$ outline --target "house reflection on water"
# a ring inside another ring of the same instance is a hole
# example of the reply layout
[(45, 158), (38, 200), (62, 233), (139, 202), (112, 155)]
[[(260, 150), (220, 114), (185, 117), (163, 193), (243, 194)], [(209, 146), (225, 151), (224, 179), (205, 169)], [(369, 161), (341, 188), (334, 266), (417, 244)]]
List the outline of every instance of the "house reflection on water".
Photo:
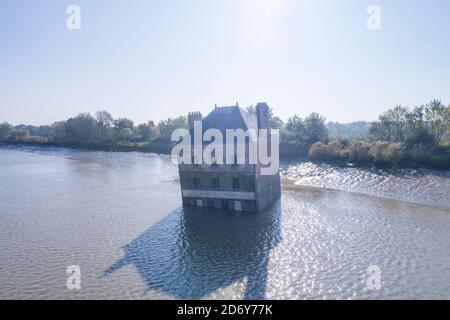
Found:
[(219, 209), (201, 208), (179, 208), (168, 214), (165, 218), (123, 247), (124, 256), (103, 273), (105, 277), (128, 265), (133, 265), (142, 278), (148, 290), (157, 290), (177, 299), (199, 299), (207, 296), (221, 288), (225, 288), (237, 282), (245, 282), (245, 295), (239, 298), (252, 299), (265, 299), (267, 272), (270, 251), (280, 242), (280, 200), (274, 206), (260, 213), (237, 213)]

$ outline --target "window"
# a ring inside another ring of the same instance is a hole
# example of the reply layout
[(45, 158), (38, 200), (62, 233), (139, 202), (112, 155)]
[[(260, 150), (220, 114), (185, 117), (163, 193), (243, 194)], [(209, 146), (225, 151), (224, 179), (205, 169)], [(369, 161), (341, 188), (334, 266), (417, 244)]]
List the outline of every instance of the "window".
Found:
[(243, 210), (248, 211), (254, 211), (256, 206), (256, 205), (255, 201), (250, 200), (248, 201), (243, 201)]
[(213, 202), (215, 202), (215, 208), (219, 208), (218, 209), (222, 208), (222, 200), (218, 199), (217, 199)]
[(237, 211), (242, 211), (241, 201), (234, 201), (234, 209)]
[(223, 199), (222, 202), (222, 208), (223, 208), (227, 210), (230, 208), (230, 204), (229, 204), (231, 200)]
[(232, 181), (233, 186), (233, 190), (240, 190), (240, 182), (238, 178), (233, 178)]
[(215, 190), (219, 190), (220, 186), (219, 178), (214, 178), (212, 179), (213, 189)]
[(203, 205), (203, 200), (202, 199), (198, 199), (196, 200), (196, 204), (198, 207), (202, 207)]
[(201, 187), (201, 183), (200, 178), (196, 177), (194, 179), (194, 188), (196, 189), (200, 189)]
[(211, 159), (212, 167), (217, 167), (216, 156), (216, 151), (214, 148), (211, 153)]

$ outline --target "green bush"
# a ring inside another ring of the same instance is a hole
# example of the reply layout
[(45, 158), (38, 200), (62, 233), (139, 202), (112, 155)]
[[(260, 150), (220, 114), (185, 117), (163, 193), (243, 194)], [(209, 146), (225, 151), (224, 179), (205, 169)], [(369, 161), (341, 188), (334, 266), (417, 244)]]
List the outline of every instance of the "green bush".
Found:
[(133, 133), (131, 129), (129, 128), (123, 128), (125, 129), (121, 129), (119, 133), (119, 139), (123, 141), (125, 140), (129, 140), (132, 137)]

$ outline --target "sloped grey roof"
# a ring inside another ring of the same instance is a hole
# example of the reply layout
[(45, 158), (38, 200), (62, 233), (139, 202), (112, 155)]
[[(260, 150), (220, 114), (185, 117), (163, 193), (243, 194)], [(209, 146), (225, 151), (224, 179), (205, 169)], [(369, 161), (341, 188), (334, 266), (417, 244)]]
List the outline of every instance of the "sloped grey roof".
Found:
[(230, 106), (228, 107), (217, 107), (203, 119), (202, 125), (204, 130), (213, 129), (217, 129), (223, 131), (227, 129), (241, 129), (246, 130), (253, 129), (257, 130), (257, 121), (256, 116), (250, 114), (238, 106)]

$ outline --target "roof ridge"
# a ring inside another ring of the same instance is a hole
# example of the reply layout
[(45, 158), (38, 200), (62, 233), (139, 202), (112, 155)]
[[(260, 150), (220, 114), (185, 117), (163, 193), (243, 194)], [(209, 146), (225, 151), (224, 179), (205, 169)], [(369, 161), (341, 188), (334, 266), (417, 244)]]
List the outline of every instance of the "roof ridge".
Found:
[[(216, 117), (226, 117), (219, 121), (229, 122), (228, 121), (229, 118), (231, 122), (235, 121), (239, 121), (240, 124), (237, 126), (245, 130), (253, 129), (257, 129), (257, 123), (256, 116), (249, 113), (244, 109), (237, 105), (233, 105), (235, 106), (231, 106), (215, 107), (203, 120), (203, 122), (209, 123), (212, 121), (218, 121), (216, 120), (212, 120)], [(216, 124), (220, 127), (226, 123), (222, 123), (222, 125)], [(236, 123), (230, 128), (233, 128), (237, 123)]]

